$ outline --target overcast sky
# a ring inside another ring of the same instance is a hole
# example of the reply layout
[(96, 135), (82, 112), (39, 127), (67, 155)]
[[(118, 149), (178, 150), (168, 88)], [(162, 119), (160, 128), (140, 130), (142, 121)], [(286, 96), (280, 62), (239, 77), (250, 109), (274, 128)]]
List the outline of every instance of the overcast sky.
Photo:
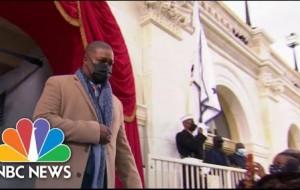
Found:
[[(273, 45), (271, 46), (280, 56), (287, 64), (294, 68), (294, 61), (293, 52), (291, 48), (286, 45), (286, 36), (293, 32), (300, 36), (300, 1), (248, 1), (248, 6), (250, 15), (251, 25), (255, 27), (263, 28), (274, 41)], [(223, 1), (232, 11), (244, 21), (245, 21), (245, 1)], [(296, 49), (296, 54), (298, 66), (298, 69), (300, 69), (300, 44)]]

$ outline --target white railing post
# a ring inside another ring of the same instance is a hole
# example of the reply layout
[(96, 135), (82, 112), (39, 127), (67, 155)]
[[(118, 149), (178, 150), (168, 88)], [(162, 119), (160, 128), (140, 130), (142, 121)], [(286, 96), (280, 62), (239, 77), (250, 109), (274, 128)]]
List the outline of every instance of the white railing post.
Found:
[(224, 188), (234, 188), (232, 187), (231, 174), (232, 172), (229, 170), (226, 171), (226, 176), (227, 186)]
[(156, 169), (155, 166), (154, 159), (152, 159), (152, 155), (150, 154), (148, 154), (148, 159), (146, 174), (147, 172), (147, 188), (155, 188), (155, 183), (156, 185), (155, 178), (155, 173)]

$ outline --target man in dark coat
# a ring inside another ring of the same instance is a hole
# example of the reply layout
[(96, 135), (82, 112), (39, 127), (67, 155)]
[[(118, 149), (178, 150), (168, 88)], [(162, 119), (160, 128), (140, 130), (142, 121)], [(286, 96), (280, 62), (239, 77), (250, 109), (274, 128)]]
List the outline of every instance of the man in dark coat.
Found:
[(229, 166), (229, 161), (228, 157), (225, 152), (224, 152), (222, 148), (223, 148), (223, 142), (224, 142), (221, 136), (215, 136), (213, 139), (213, 148), (210, 149), (207, 153), (204, 160), (205, 163), (215, 164), (216, 165)]
[[(198, 127), (197, 132), (197, 133), (194, 137), (193, 132), (196, 130), (197, 126), (194, 122), (193, 117), (193, 116), (189, 114), (181, 118), (181, 121), (185, 129), (181, 131), (176, 134), (176, 141), (177, 149), (182, 158), (195, 158), (201, 160), (203, 159), (203, 145), (207, 137), (204, 135), (201, 127)], [(197, 167), (193, 166), (186, 165), (184, 164), (182, 169), (183, 173), (183, 185), (184, 189), (189, 188), (191, 188), (192, 182), (193, 181), (194, 181), (195, 187), (198, 188), (204, 187), (202, 186), (205, 185), (197, 182), (200, 181), (196, 179), (196, 171)], [(192, 171), (193, 169), (194, 176), (191, 175)], [(188, 184), (186, 177), (189, 179)], [(187, 173), (185, 172), (188, 171)]]
[(194, 122), (192, 115), (185, 115), (181, 120), (184, 127), (184, 129), (176, 135), (176, 143), (178, 151), (182, 158), (189, 157), (200, 159), (202, 160), (203, 158), (203, 145), (204, 143), (207, 138), (202, 132), (202, 128), (200, 126), (197, 130), (197, 133), (194, 137), (193, 132), (196, 130), (197, 126)]
[(237, 143), (235, 147), (235, 153), (231, 154), (229, 157), (230, 166), (239, 168), (246, 169), (246, 151), (245, 147), (243, 143)]

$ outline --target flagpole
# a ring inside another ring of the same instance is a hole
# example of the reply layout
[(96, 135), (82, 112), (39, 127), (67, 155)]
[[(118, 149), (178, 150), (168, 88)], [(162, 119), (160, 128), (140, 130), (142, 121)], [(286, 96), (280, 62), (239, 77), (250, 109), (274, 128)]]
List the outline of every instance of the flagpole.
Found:
[(251, 25), (250, 17), (249, 13), (248, 2), (249, 1), (245, 0), (245, 6), (246, 18), (246, 22), (250, 27)]

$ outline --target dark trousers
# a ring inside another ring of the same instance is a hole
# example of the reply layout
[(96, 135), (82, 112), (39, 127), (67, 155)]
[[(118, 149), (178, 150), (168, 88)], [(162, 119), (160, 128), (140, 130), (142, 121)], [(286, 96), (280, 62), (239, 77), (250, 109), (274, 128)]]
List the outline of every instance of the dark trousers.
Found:
[[(93, 152), (91, 149), (89, 157), (84, 174), (82, 183), (81, 188), (82, 189), (91, 189), (93, 180), (94, 168), (94, 163), (93, 165), (95, 158), (93, 154)], [(106, 189), (107, 187), (107, 177), (106, 166), (105, 168), (104, 181), (103, 188)]]
[[(84, 175), (81, 187), (81, 189), (91, 189), (92, 182), (93, 178), (93, 176), (87, 173), (84, 174), (86, 175)], [(106, 189), (107, 187), (107, 173), (105, 170), (104, 181), (104, 185), (103, 189)]]
[[(199, 178), (197, 178), (197, 174), (196, 171), (200, 169), (195, 166), (192, 166), (183, 164), (182, 170), (183, 178), (183, 188), (186, 189), (196, 188), (197, 189), (202, 189), (206, 188), (207, 182), (207, 178), (205, 174), (204, 176), (201, 174), (199, 172)], [(203, 184), (203, 180), (201, 180), (201, 175), (204, 179), (204, 183)]]

